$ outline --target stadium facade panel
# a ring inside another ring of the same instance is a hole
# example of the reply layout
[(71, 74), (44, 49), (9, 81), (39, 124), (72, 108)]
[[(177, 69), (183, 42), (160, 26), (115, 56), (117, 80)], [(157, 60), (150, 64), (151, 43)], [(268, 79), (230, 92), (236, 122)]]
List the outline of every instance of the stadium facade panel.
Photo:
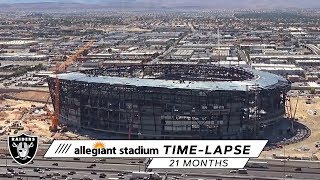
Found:
[[(290, 83), (282, 77), (265, 72), (239, 68), (208, 65), (174, 65), (145, 65), (110, 67), (69, 73), (59, 74), (60, 86), (60, 92), (59, 96), (60, 102), (60, 123), (70, 126), (110, 134), (110, 137), (124, 139), (130, 134), (132, 138), (139, 139), (251, 139), (258, 138), (265, 126), (269, 125), (281, 120), (285, 112), (285, 103), (286, 95), (290, 88)], [(55, 76), (47, 78), (52, 99), (54, 99)]]

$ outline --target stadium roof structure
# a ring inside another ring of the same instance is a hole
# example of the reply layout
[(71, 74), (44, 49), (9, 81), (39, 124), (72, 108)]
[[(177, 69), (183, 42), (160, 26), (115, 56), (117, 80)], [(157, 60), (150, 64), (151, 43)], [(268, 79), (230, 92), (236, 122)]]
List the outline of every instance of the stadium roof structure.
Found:
[(256, 70), (248, 69), (241, 69), (253, 75), (252, 78), (247, 79), (243, 80), (224, 80), (215, 81), (199, 80), (189, 80), (167, 79), (151, 78), (129, 77), (121, 77), (105, 75), (94, 75), (82, 72), (74, 72), (59, 74), (58, 77), (61, 80), (74, 81), (86, 83), (106, 84), (113, 85), (133, 86), (138, 87), (160, 88), (175, 89), (205, 90), (212, 91), (246, 91), (250, 90), (254, 86), (263, 89), (267, 89), (277, 87), (289, 86), (289, 82), (284, 78), (277, 75), (266, 72)]

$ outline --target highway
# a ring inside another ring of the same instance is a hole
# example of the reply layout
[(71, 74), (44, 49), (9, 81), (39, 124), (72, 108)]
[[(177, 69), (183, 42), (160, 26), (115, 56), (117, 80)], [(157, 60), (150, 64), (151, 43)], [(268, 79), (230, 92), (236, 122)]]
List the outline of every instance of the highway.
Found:
[[(157, 169), (153, 169), (154, 172), (159, 172), (159, 174), (163, 174), (168, 173), (169, 176), (179, 176), (182, 174), (187, 174), (189, 178), (193, 178), (210, 179), (214, 178), (231, 179), (237, 179), (264, 178), (268, 179), (273, 178), (277, 179), (282, 178), (286, 175), (290, 175), (296, 179), (320, 179), (320, 161), (304, 161), (290, 160), (285, 162), (273, 159), (252, 159), (252, 161), (262, 161), (268, 163), (268, 168), (248, 168), (248, 175), (241, 175), (237, 173), (230, 173), (230, 169)], [(144, 163), (137, 163), (142, 162), (146, 160), (142, 158), (128, 158), (124, 159), (112, 158), (106, 158), (104, 162), (94, 158), (82, 158), (79, 160), (75, 160), (72, 158), (57, 158), (53, 159), (49, 158), (44, 158), (41, 156), (36, 156), (33, 164), (29, 164), (23, 167), (24, 171), (26, 171), (28, 176), (43, 176), (49, 173), (39, 174), (38, 172), (33, 172), (34, 168), (38, 167), (42, 169), (49, 168), (54, 172), (59, 172), (61, 175), (66, 174), (71, 171), (76, 171), (80, 173), (72, 176), (79, 177), (87, 175), (93, 178), (98, 178), (98, 175), (92, 175), (91, 172), (95, 170), (98, 174), (103, 173), (110, 174), (110, 177), (115, 175), (120, 172), (125, 172), (140, 171), (138, 170), (144, 171), (145, 167)], [(0, 172), (6, 172), (6, 163), (8, 167), (13, 167), (17, 172), (18, 170), (19, 165), (14, 162), (10, 156), (2, 157), (0, 159)], [(47, 149), (48, 145), (41, 144), (39, 149)], [(95, 162), (96, 167), (92, 168), (86, 168), (89, 166)], [(6, 143), (1, 141), (0, 147), (6, 147)], [(296, 167), (301, 167), (301, 171), (296, 171)], [(54, 162), (58, 163), (58, 166), (53, 166)]]
[[(67, 159), (45, 159), (38, 156), (34, 161), (34, 163), (23, 166), (23, 169), (30, 178), (36, 176), (40, 177), (55, 172), (59, 172), (61, 175), (66, 174), (71, 171), (75, 171), (78, 173), (74, 175), (67, 175), (75, 178), (79, 178), (85, 176), (89, 176), (94, 179), (99, 179), (98, 175), (101, 173), (105, 173), (110, 177), (116, 177), (117, 173), (126, 172), (139, 171), (139, 159), (107, 159), (106, 162), (94, 161), (94, 159), (84, 158), (79, 160)], [(248, 168), (248, 175), (242, 175), (235, 173), (230, 173), (230, 170), (222, 169), (154, 169), (153, 171), (163, 175), (167, 173), (169, 175), (169, 179), (174, 176), (179, 176), (182, 174), (186, 174), (188, 179), (196, 178), (203, 179), (211, 179), (215, 178), (226, 179), (248, 179), (252, 178), (277, 179), (281, 179), (286, 175), (290, 175), (295, 179), (320, 179), (320, 169), (313, 167), (318, 163), (306, 162), (300, 162), (292, 161), (286, 162), (286, 167), (281, 166), (284, 162), (272, 160), (268, 164), (268, 168)], [(8, 167), (12, 167), (15, 171), (19, 171), (18, 167), (22, 167), (9, 158), (0, 158), (0, 172), (6, 172), (6, 162)], [(44, 173), (33, 172), (33, 169), (38, 167), (39, 169), (50, 168), (51, 172), (44, 171)], [(302, 171), (300, 172), (295, 171), (295, 168), (302, 165)], [(89, 166), (95, 162), (96, 167), (90, 168), (86, 168)], [(144, 171), (144, 165), (140, 163), (140, 170)], [(92, 170), (93, 171), (97, 172), (97, 175), (91, 175)], [(56, 161), (59, 166), (52, 166)], [(126, 180), (129, 177), (125, 177)]]
[(305, 48), (306, 47), (312, 51), (315, 55), (319, 55), (320, 54), (320, 50), (316, 45), (312, 44), (305, 44)]
[[(17, 172), (22, 171), (23, 171), (27, 174), (20, 174), (14, 177), (20, 177), (23, 179), (39, 179), (40, 177), (44, 177), (47, 179), (53, 179), (48, 177), (50, 177), (50, 173), (53, 177), (59, 177), (57, 178), (62, 179), (63, 176), (65, 180), (67, 177), (71, 177), (75, 179), (81, 179), (79, 178), (89, 177), (93, 179), (100, 179), (99, 176), (102, 173), (98, 172), (96, 173), (98, 174), (91, 174), (91, 172), (89, 171), (84, 171), (86, 172), (80, 171), (74, 171), (77, 173), (72, 175), (67, 174), (71, 171), (60, 169), (61, 170), (56, 170), (56, 169), (48, 171), (34, 172), (34, 170), (32, 169), (26, 168), (22, 170), (19, 170), (18, 168)], [(104, 172), (103, 174), (106, 174), (106, 179), (110, 177), (118, 177), (117, 173), (113, 172), (114, 173), (108, 173)], [(3, 170), (5, 170), (5, 168), (1, 168), (1, 172)], [(55, 175), (58, 171), (60, 175)]]
[[(159, 174), (163, 174), (168, 173), (169, 176), (179, 176), (182, 174), (187, 174), (189, 178), (193, 178), (210, 179), (214, 178), (231, 179), (237, 179), (242, 178), (246, 179), (255, 178), (264, 178), (268, 179), (273, 178), (277, 179), (282, 178), (286, 175), (290, 175), (296, 179), (320, 179), (320, 161), (300, 161), (290, 160), (286, 162), (272, 159), (252, 159), (252, 161), (259, 161), (268, 162), (268, 168), (248, 168), (248, 175), (242, 175), (235, 173), (230, 173), (230, 169), (157, 169), (153, 169), (154, 172), (159, 172)], [(53, 159), (49, 158), (44, 158), (41, 156), (36, 156), (33, 164), (29, 164), (23, 167), (28, 176), (44, 176), (50, 172), (45, 172), (45, 174), (40, 174), (32, 170), (37, 167), (44, 169), (45, 167), (49, 168), (54, 172), (58, 172), (62, 175), (74, 170), (80, 173), (77, 175), (73, 175), (75, 178), (87, 175), (93, 178), (98, 178), (98, 175), (92, 175), (91, 171), (95, 170), (98, 174), (103, 173), (110, 174), (110, 177), (120, 172), (126, 171), (130, 172), (135, 171), (139, 171), (139, 166), (142, 172), (145, 168), (144, 163), (138, 163), (146, 160), (142, 158), (128, 158), (124, 159), (112, 158), (106, 158), (104, 162), (94, 158), (82, 158), (79, 160), (75, 160), (72, 158), (57, 158)], [(6, 165), (13, 168), (18, 171), (19, 165), (14, 162), (10, 156), (0, 157), (0, 172), (6, 172)], [(47, 149), (48, 145), (41, 144), (39, 149)], [(296, 167), (301, 167), (303, 171), (299, 172), (295, 171)], [(92, 168), (86, 168), (95, 162), (96, 167)], [(7, 144), (1, 141), (0, 145), (3, 147)], [(53, 166), (53, 162), (57, 162), (60, 166)], [(284, 162), (286, 166), (284, 167)]]

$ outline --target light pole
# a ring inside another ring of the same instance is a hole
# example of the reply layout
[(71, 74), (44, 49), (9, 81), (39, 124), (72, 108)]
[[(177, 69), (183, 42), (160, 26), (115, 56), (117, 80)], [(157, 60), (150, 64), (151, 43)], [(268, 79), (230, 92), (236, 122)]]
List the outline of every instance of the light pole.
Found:
[[(284, 179), (286, 179), (286, 174), (285, 176), (286, 170), (286, 163), (287, 159), (285, 153), (285, 144), (283, 145), (284, 153), (284, 162), (283, 160), (284, 164), (283, 173)], [(284, 139), (285, 141), (287, 140), (285, 139)]]
[(138, 163), (139, 171), (140, 173), (140, 157)]
[[(7, 165), (7, 152), (5, 153), (6, 163), (6, 168), (8, 168)], [(11, 152), (10, 151), (8, 145), (7, 147), (7, 151)]]
[[(141, 133), (141, 132), (138, 132), (138, 138), (140, 141)], [(141, 161), (140, 157), (138, 163), (139, 171), (140, 173), (140, 159)]]

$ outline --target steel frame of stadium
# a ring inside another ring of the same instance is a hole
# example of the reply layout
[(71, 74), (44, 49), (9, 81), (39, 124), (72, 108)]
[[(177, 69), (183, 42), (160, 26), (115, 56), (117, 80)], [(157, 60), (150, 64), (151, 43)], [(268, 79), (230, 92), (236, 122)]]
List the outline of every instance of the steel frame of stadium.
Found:
[[(136, 86), (124, 84), (93, 83), (89, 82), (60, 79), (60, 86), (60, 121), (69, 126), (100, 131), (121, 138), (127, 138), (129, 127), (133, 138), (158, 139), (250, 139), (259, 138), (259, 131), (264, 131), (260, 127), (266, 124), (271, 124), (281, 119), (284, 113), (286, 93), (289, 89), (289, 85), (279, 85), (263, 89), (256, 85), (246, 86), (246, 91), (224, 90), (215, 91), (196, 89), (188, 89), (140, 86)], [(186, 66), (172, 66), (146, 65), (148, 66), (124, 67), (111, 67), (104, 69), (89, 70), (84, 72), (88, 76), (96, 76), (100, 75), (132, 78), (134, 77), (173, 80), (183, 85), (187, 81), (222, 81), (230, 80), (238, 82), (255, 76), (241, 69), (212, 66), (190, 66), (185, 70)], [(48, 78), (51, 96), (54, 100), (54, 83), (53, 78)], [(203, 75), (203, 71), (208, 73), (204, 77), (195, 77), (196, 72)]]

